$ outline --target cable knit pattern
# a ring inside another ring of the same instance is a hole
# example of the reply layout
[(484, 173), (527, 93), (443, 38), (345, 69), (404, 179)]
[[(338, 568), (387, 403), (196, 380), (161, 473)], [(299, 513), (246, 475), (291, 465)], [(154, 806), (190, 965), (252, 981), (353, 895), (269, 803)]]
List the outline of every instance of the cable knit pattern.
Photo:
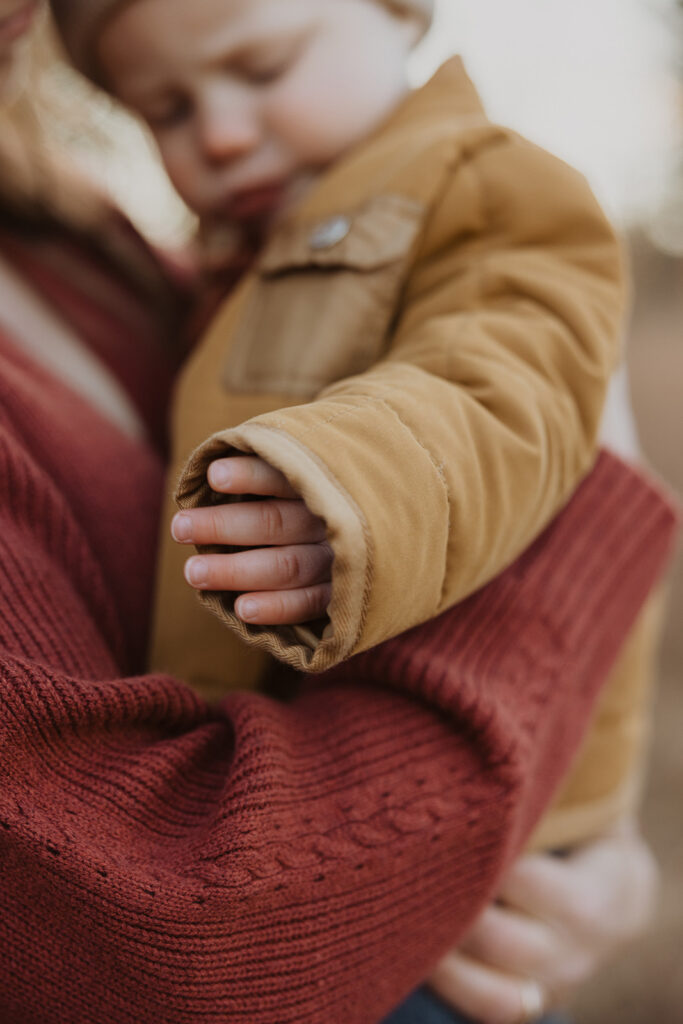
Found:
[[(287, 702), (239, 693), (214, 706), (204, 703), (181, 683), (159, 675), (125, 677), (125, 653), (139, 649), (124, 588), (147, 590), (152, 565), (142, 557), (159, 481), (146, 450), (117, 452), (112, 428), (20, 359), (0, 362), (4, 406), (0, 426), (0, 466), (4, 496), (0, 513), (0, 1021), (12, 1024), (375, 1024), (422, 979), (438, 955), (457, 939), (491, 895), (503, 869), (519, 851), (569, 763), (607, 670), (666, 558), (674, 527), (672, 510), (653, 487), (606, 455), (559, 519), (507, 573), (450, 613), (319, 678), (303, 680)], [(94, 521), (107, 506), (106, 532)], [(133, 541), (137, 513), (144, 540)]]

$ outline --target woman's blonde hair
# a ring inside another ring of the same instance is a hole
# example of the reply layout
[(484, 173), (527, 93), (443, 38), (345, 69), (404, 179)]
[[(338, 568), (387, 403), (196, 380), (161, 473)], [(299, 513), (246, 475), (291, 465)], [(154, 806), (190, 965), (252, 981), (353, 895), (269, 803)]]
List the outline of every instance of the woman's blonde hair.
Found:
[(101, 107), (106, 100), (98, 98), (88, 84), (68, 68), (62, 59), (51, 23), (46, 15), (35, 27), (24, 52), (21, 79), (7, 102), (0, 103), (0, 204), (23, 216), (51, 216), (78, 229), (93, 230), (106, 212), (107, 203), (103, 195), (86, 175), (78, 170), (78, 164), (71, 154), (72, 144), (76, 139), (82, 145), (99, 146), (103, 141), (103, 134), (98, 122), (102, 120)]

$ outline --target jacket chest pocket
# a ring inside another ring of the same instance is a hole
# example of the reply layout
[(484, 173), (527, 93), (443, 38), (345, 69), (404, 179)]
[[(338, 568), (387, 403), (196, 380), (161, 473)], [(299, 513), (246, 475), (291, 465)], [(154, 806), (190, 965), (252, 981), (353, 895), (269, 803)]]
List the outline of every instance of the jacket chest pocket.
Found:
[(257, 266), (256, 279), (233, 335), (223, 377), (223, 385), (231, 391), (282, 394), (309, 399), (330, 383), (364, 371), (381, 356), (424, 215), (422, 205), (400, 196), (382, 196), (350, 215), (341, 215), (313, 225), (299, 225), (280, 231), (263, 253)]

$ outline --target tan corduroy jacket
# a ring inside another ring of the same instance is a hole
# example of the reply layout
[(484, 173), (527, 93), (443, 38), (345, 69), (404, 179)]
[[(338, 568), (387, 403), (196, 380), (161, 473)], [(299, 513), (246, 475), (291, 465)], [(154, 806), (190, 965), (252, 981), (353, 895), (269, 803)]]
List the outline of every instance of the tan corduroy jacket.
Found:
[(283, 472), (314, 513), (324, 518), (335, 556), (329, 620), (317, 626), (271, 629), (244, 626), (233, 614), (233, 594), (202, 595), (203, 606), (183, 580), (182, 565), (188, 553), (170, 540), (167, 526), (175, 507), (170, 497), (163, 526), (153, 667), (176, 672), (210, 694), (257, 685), (269, 653), (305, 671), (320, 671), (438, 614), (485, 583), (515, 559), (556, 513), (592, 464), (607, 383), (616, 363), (624, 300), (623, 272), (617, 240), (580, 175), (513, 133), (489, 122), (458, 58), (445, 64), (430, 83), (407, 98), (380, 131), (333, 167), (271, 237), (256, 265), (221, 308), (181, 377), (175, 410), (172, 475), (182, 507), (211, 501), (204, 474), (211, 459), (228, 453), (255, 452)]

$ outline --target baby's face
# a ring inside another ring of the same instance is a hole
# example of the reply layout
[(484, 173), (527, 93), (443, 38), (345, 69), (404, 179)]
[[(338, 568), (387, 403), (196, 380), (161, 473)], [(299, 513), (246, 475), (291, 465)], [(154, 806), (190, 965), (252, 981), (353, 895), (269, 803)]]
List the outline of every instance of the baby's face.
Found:
[(99, 59), (110, 89), (149, 123), (172, 181), (188, 205), (206, 220), (268, 220), (300, 193), (313, 175), (335, 161), (383, 121), (407, 91), (406, 61), (414, 28), (371, 0), (135, 0), (112, 18), (100, 37)]

